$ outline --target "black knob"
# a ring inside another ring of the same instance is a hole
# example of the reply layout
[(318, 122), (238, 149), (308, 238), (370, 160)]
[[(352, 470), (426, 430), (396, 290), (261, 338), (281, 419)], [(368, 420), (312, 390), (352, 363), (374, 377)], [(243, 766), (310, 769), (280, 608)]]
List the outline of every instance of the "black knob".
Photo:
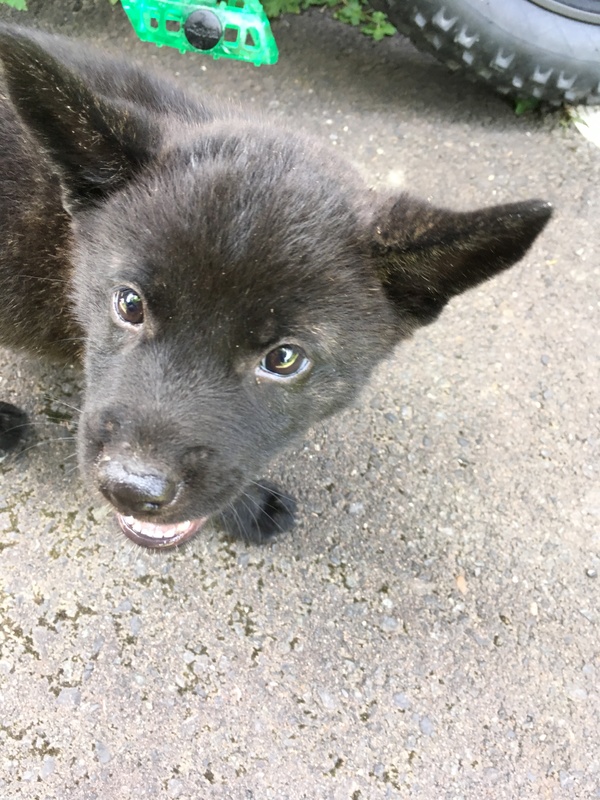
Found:
[(141, 513), (150, 514), (159, 512), (173, 501), (179, 488), (176, 478), (172, 475), (150, 468), (145, 468), (141, 465), (132, 466), (126, 462), (114, 459), (101, 462), (98, 468), (99, 488), (106, 498), (121, 512), (133, 515)]
[(221, 23), (218, 17), (214, 12), (204, 9), (200, 9), (191, 13), (186, 20), (184, 24), (184, 33), (189, 43), (196, 49), (206, 51), (214, 48), (221, 38), (223, 31)]

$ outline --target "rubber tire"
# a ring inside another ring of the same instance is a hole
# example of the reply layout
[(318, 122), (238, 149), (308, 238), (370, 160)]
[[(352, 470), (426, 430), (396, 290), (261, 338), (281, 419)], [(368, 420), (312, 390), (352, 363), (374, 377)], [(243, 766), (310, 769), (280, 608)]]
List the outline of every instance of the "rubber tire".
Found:
[(600, 26), (568, 18), (541, 7), (528, 0), (372, 0), (373, 7), (386, 12), (391, 22), (420, 49), (431, 53), (454, 71), (463, 71), (468, 77), (487, 83), (503, 94), (517, 98), (536, 98), (552, 104), (600, 104)]

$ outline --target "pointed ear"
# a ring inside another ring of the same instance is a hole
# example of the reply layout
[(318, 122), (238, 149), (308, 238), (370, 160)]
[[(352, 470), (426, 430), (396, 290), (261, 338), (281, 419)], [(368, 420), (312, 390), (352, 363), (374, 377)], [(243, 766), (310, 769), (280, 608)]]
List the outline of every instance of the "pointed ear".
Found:
[(450, 298), (484, 281), (512, 265), (523, 257), (551, 216), (552, 208), (548, 203), (536, 200), (493, 207), (471, 212), (453, 212), (433, 207), (422, 201), (403, 195), (384, 206), (377, 215), (370, 233), (370, 250), (386, 292), (400, 313), (419, 326), (434, 321)]
[[(0, 26), (0, 61), (4, 68), (4, 78), (13, 104), (22, 121), (47, 152), (59, 169), (69, 201), (76, 205), (85, 205), (100, 199), (119, 187), (148, 162), (159, 146), (160, 133), (147, 108), (123, 97), (111, 99), (94, 88), (93, 68), (87, 71), (77, 65), (79, 49), (62, 38), (12, 26)], [(103, 64), (105, 73), (110, 62), (101, 61), (90, 55), (90, 63)], [(110, 85), (110, 76), (107, 72), (105, 84)], [(104, 76), (95, 75), (97, 84)]]

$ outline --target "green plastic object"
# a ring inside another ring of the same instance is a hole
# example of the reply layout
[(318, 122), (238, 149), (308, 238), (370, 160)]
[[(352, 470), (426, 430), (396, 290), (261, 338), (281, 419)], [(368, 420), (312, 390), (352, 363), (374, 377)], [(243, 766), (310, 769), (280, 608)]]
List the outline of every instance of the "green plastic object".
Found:
[(202, 3), (167, 0), (121, 0), (122, 6), (140, 39), (151, 42), (160, 47), (165, 45), (177, 48), (182, 52), (202, 52), (217, 58), (229, 58), (251, 62), (258, 66), (264, 64), (275, 64), (278, 58), (278, 49), (265, 13), (259, 0), (206, 0)]

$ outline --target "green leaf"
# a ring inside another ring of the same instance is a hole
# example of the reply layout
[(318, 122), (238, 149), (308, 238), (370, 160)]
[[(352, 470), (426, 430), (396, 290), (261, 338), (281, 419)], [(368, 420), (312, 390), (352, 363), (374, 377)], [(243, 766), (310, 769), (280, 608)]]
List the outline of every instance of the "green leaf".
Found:
[(285, 13), (290, 13), (299, 14), (303, 7), (302, 0), (262, 0), (262, 5), (268, 18), (274, 19)]
[(23, 11), (27, 10), (26, 0), (0, 0), (0, 2), (18, 10), (22, 10)]
[(367, 0), (261, 0), (267, 16), (272, 19), (276, 18), (285, 13), (293, 13), (297, 14), (313, 6), (327, 7), (333, 10), (333, 15), (338, 20), (356, 27), (360, 26), (360, 30), (367, 35), (371, 36), (375, 41), (379, 41), (386, 36), (392, 35), (397, 31), (389, 21), (384, 13), (377, 11), (372, 11), (368, 5)]
[(336, 19), (350, 24), (354, 26), (357, 26), (364, 22), (365, 12), (359, 0), (349, 0), (342, 7), (335, 12)]
[(370, 14), (370, 19), (366, 24), (361, 27), (361, 31), (367, 35), (371, 36), (376, 41), (380, 41), (386, 36), (394, 35), (396, 31), (395, 27), (389, 22), (385, 13), (377, 11)]
[(515, 102), (515, 113), (518, 117), (538, 108), (540, 104), (540, 100), (536, 98), (525, 98), (521, 99), (517, 99)]

